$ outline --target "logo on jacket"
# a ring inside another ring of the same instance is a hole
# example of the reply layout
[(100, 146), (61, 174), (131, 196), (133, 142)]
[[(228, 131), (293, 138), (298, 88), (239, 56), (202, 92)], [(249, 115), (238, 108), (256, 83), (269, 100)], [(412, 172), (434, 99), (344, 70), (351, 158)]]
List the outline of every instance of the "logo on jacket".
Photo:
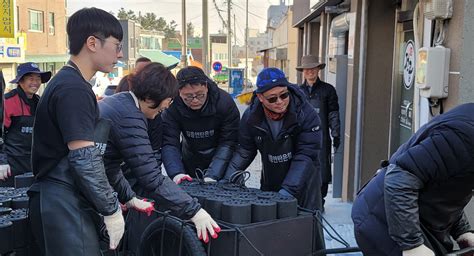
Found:
[(287, 152), (289, 153), (286, 153), (278, 155), (272, 155), (268, 154), (268, 159), (270, 163), (275, 163), (273, 164), (287, 162), (291, 160), (292, 156), (292, 152)]
[(203, 131), (202, 132), (186, 131), (186, 136), (190, 138), (196, 139), (200, 139), (207, 138), (214, 136), (215, 133), (214, 128), (213, 130)]
[(101, 155), (104, 155), (106, 150), (107, 144), (108, 143), (95, 143), (96, 148), (98, 149)]
[(33, 127), (21, 127), (21, 133), (32, 134), (33, 130)]

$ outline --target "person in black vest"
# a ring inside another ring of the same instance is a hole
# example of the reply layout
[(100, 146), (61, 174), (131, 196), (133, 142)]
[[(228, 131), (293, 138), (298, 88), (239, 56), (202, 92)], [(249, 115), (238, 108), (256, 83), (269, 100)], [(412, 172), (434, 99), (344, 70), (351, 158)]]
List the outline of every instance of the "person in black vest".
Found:
[(307, 101), (305, 96), (298, 87), (289, 83), (282, 71), (276, 68), (265, 68), (257, 75), (257, 88), (251, 104), (244, 113), (240, 124), (239, 135), (239, 144), (226, 171), (225, 180), (229, 180), (235, 172), (245, 170), (254, 159), (259, 150), (262, 160), (261, 189), (265, 191), (275, 191), (284, 195), (297, 197), (299, 205), (312, 210), (321, 210), (321, 198), (320, 194), (321, 178), (318, 155), (321, 145), (321, 139), (320, 120), (315, 110)]
[[(174, 215), (184, 219), (190, 219), (196, 226), (199, 238), (205, 242), (209, 240), (208, 231), (211, 237), (216, 238), (220, 228), (211, 217), (199, 204), (196, 199), (192, 198), (167, 177), (162, 174), (149, 137), (148, 128), (148, 120), (153, 120), (164, 110), (170, 106), (178, 92), (178, 84), (172, 73), (159, 63), (150, 63), (139, 72), (130, 77), (131, 91), (116, 94), (99, 101), (100, 115), (111, 122), (111, 128), (106, 150), (104, 156), (104, 163), (107, 174), (121, 202), (127, 202), (135, 198), (135, 192), (142, 197), (150, 198), (156, 201), (158, 208), (164, 211), (171, 210)], [(127, 247), (132, 253), (137, 253), (141, 235), (149, 224), (159, 216), (155, 213), (150, 217), (136, 212), (130, 212), (127, 217)], [(130, 170), (130, 176), (136, 181), (132, 190), (129, 183), (122, 174), (121, 165), (124, 161)]]
[(320, 80), (319, 75), (319, 71), (325, 68), (326, 64), (319, 62), (315, 56), (310, 55), (302, 56), (301, 65), (296, 68), (296, 69), (303, 72), (304, 80), (303, 84), (300, 86), (307, 96), (309, 101), (319, 115), (321, 121), (322, 139), (322, 143), (320, 155), (320, 159), (322, 178), (322, 184), (321, 191), (323, 203), (328, 191), (328, 186), (332, 180), (331, 164), (332, 160), (331, 147), (331, 136), (333, 149), (335, 153), (340, 146), (340, 123), (338, 97), (335, 88), (331, 85)]
[(238, 131), (240, 115), (236, 105), (231, 96), (220, 88), (210, 79), (206, 76), (202, 69), (192, 66), (181, 69), (176, 76), (179, 83), (179, 95), (172, 106), (164, 112), (162, 116), (164, 129), (162, 153), (163, 161), (167, 173), (178, 185), (183, 179), (191, 180), (191, 177), (196, 177), (196, 168), (205, 171), (204, 180), (208, 182), (213, 182), (221, 179), (224, 173), (238, 139)]
[(390, 159), (360, 191), (353, 204), (352, 215), (356, 240), (364, 255), (392, 255), (415, 256), (445, 255), (453, 250), (452, 237), (462, 248), (474, 246), (474, 232), (467, 219), (464, 209), (471, 199), (474, 187), (474, 103), (468, 103), (457, 107), (433, 119), (421, 128), (404, 144), (398, 149)]
[(33, 235), (39, 247), (39, 255), (100, 255), (99, 228), (102, 216), (110, 240), (109, 247), (114, 250), (118, 245), (124, 233), (124, 220), (117, 196), (110, 184), (105, 172), (101, 149), (107, 138), (108, 129), (107, 122), (99, 118), (99, 110), (95, 95), (88, 81), (98, 71), (107, 73), (112, 71), (119, 58), (123, 57), (121, 41), (123, 37), (122, 27), (116, 17), (105, 11), (95, 8), (84, 8), (74, 13), (68, 20), (67, 31), (71, 58), (49, 83), (38, 105), (33, 131), (32, 168), (36, 179), (28, 192), (30, 197), (29, 214)]
[[(5, 95), (4, 110), (4, 149), (8, 162), (0, 166), (0, 179), (4, 182), (0, 182), (0, 186), (14, 186), (14, 176), (28, 172), (31, 172), (31, 155), (32, 135), (35, 112), (39, 101), (39, 97), (36, 93), (42, 84), (48, 82), (52, 75), (50, 71), (44, 72), (40, 71), (38, 65), (34, 63), (28, 62), (19, 65), (17, 69), (17, 75), (15, 79), (9, 82), (18, 84), (17, 88), (14, 89)], [(4, 170), (10, 168), (12, 178), (6, 178), (5, 171)], [(0, 159), (6, 159), (3, 155)]]

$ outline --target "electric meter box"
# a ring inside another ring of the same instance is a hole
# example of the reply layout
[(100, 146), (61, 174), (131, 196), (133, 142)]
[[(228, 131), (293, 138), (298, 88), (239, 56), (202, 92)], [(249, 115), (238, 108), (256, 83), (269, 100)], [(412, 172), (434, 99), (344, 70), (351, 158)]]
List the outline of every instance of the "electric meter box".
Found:
[(448, 84), (450, 60), (450, 49), (444, 47), (439, 46), (435, 47), (423, 47), (418, 50), (415, 81), (416, 87), (420, 89), (420, 96), (427, 98), (433, 98), (437, 99), (446, 98), (448, 95)]

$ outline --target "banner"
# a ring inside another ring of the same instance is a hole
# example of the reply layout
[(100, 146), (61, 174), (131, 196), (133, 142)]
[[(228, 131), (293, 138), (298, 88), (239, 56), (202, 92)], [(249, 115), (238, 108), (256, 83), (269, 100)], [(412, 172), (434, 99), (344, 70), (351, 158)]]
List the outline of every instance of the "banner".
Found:
[(1, 16), (0, 23), (0, 38), (14, 38), (14, 21), (15, 23), (14, 14), (14, 0), (1, 0), (1, 7), (0, 14), (1, 12), (0, 18)]

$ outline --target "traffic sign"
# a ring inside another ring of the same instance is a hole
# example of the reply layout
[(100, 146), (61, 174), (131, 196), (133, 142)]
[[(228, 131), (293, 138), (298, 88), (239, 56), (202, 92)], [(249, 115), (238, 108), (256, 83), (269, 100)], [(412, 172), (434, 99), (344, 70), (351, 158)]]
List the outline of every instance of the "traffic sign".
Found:
[(217, 61), (213, 63), (212, 66), (213, 70), (217, 72), (221, 71), (222, 69), (222, 63), (218, 61)]

